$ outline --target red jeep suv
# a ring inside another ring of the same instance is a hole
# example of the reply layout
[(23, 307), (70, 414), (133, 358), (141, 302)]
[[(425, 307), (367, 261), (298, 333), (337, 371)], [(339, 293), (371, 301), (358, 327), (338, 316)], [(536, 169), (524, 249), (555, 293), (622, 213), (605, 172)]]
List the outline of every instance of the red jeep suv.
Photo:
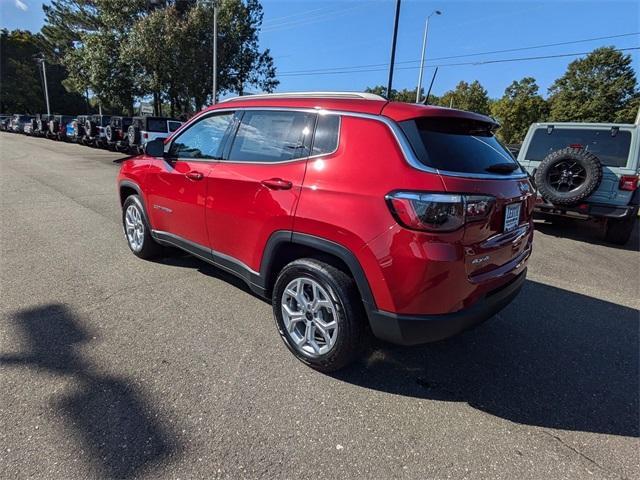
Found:
[(534, 195), (526, 174), (492, 134), (497, 125), (493, 119), (473, 113), (445, 108), (393, 102), (372, 94), (348, 93), (302, 93), (261, 95), (233, 98), (202, 111), (167, 139), (150, 142), (143, 155), (123, 161), (118, 179), (123, 224), (129, 247), (137, 257), (148, 258), (161, 254), (162, 246), (176, 246), (244, 280), (253, 291), (271, 300), (278, 330), (287, 347), (304, 363), (324, 372), (341, 368), (362, 352), (368, 333), (395, 344), (410, 345), (443, 339), (488, 319), (515, 298), (524, 281), (532, 244)]

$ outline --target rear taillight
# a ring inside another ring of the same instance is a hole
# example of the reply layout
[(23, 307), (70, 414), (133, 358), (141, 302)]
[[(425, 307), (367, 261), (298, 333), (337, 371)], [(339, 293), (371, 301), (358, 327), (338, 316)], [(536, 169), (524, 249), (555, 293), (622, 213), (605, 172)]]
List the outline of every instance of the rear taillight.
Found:
[(448, 232), (456, 230), (466, 223), (481, 220), (487, 218), (495, 202), (495, 198), (490, 196), (476, 195), (448, 194), (411, 192), (395, 192), (386, 196), (386, 200), (393, 215), (400, 224), (407, 228), (415, 230), (439, 232)]
[(148, 137), (148, 133), (143, 133), (143, 138), (147, 139)]
[(638, 176), (634, 175), (624, 175), (620, 178), (619, 187), (620, 190), (631, 191), (635, 191), (638, 187)]

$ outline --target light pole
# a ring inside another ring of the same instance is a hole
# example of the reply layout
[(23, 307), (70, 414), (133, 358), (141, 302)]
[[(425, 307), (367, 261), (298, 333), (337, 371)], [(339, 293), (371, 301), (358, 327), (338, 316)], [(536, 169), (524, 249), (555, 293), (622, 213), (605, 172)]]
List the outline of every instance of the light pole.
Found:
[(43, 78), (45, 98), (47, 111), (47, 115), (50, 115), (50, 106), (48, 92), (47, 80), (46, 75), (46, 71), (45, 60), (43, 56), (42, 57), (38, 56), (33, 56), (35, 57), (37, 62), (42, 66)]
[(217, 88), (217, 24), (217, 5), (215, 1), (213, 3), (214, 12), (213, 27), (213, 54), (212, 64), (213, 62), (212, 71), (212, 104), (216, 104)]
[(425, 26), (423, 40), (421, 58), (419, 73), (416, 95), (416, 103), (420, 103), (421, 91), (425, 58), (428, 30), (429, 23), (429, 19), (434, 15), (440, 15), (443, 13), (439, 10), (435, 10), (430, 14), (428, 15), (425, 22)]

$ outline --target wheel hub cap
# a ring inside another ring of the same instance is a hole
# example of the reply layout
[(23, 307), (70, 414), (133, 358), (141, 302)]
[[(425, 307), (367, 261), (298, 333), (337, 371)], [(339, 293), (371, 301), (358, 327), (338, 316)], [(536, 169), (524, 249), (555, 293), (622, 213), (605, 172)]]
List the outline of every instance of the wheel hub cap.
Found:
[(281, 307), (286, 334), (291, 340), (296, 349), (306, 356), (315, 357), (325, 354), (331, 350), (335, 344), (338, 332), (337, 313), (334, 303), (326, 290), (317, 282), (309, 278), (297, 278), (290, 282), (286, 287), (282, 296)]
[(125, 212), (125, 230), (129, 244), (132, 250), (138, 252), (142, 249), (144, 240), (144, 225), (140, 211), (135, 205), (130, 205)]

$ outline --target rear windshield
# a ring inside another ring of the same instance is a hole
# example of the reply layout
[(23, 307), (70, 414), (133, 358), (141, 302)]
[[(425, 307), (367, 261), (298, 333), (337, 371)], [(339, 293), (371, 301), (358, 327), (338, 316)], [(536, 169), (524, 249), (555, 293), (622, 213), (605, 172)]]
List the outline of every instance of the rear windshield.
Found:
[(400, 126), (406, 135), (419, 161), (429, 167), (446, 171), (465, 173), (497, 173), (493, 168), (497, 165), (507, 167), (499, 172), (507, 174), (520, 169), (511, 155), (496, 139), (490, 130), (490, 125), (486, 123), (456, 118), (438, 118), (432, 117), (416, 119), (400, 122)]
[(622, 167), (627, 165), (631, 141), (631, 132), (612, 129), (550, 128), (538, 128), (533, 135), (524, 159), (534, 161), (540, 161), (553, 152), (568, 147), (580, 148), (588, 151), (597, 156), (603, 165), (613, 167)]
[(31, 120), (33, 118), (29, 116), (20, 116), (19, 119), (20, 122), (27, 122)]
[(163, 119), (155, 119), (149, 118), (147, 121), (147, 131), (154, 132), (160, 132), (167, 133), (167, 121)]

